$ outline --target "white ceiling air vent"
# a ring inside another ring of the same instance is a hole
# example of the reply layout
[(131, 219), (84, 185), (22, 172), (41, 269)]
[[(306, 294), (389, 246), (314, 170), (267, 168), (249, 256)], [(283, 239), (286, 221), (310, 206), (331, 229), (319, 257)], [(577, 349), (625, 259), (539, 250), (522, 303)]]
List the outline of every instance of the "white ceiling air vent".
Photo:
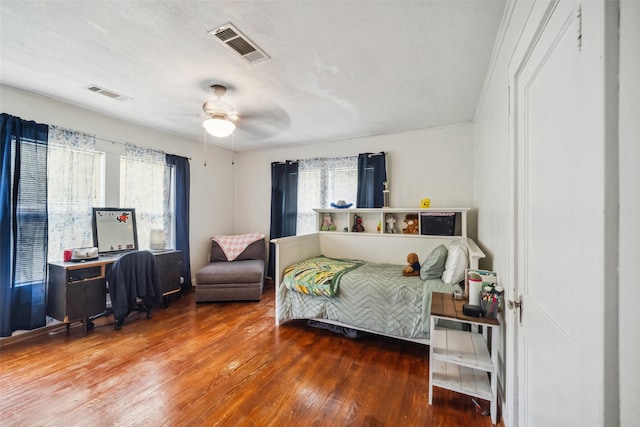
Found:
[(208, 32), (227, 48), (238, 54), (247, 61), (252, 64), (268, 60), (270, 57), (261, 49), (250, 40), (235, 27), (230, 23), (226, 24)]
[(121, 101), (128, 101), (132, 99), (128, 97), (109, 90), (93, 84), (86, 87), (89, 90), (93, 92), (101, 94), (110, 98), (115, 99)]

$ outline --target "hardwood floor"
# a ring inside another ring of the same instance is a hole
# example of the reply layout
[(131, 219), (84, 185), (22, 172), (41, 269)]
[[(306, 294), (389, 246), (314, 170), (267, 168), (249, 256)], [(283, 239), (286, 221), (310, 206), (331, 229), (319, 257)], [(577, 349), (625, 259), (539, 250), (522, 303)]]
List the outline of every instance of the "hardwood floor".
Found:
[(352, 339), (326, 330), (309, 327), (305, 322), (295, 322), (275, 327), (274, 322), (274, 287), (268, 282), (262, 301), (195, 304), (193, 292), (172, 303), (168, 309), (157, 308), (149, 321), (143, 314), (130, 315), (121, 331), (115, 331), (112, 318), (100, 319), (85, 338), (81, 326), (72, 327), (68, 336), (63, 328), (47, 335), (0, 347), (0, 425), (7, 426), (391, 426), (492, 426), (490, 419), (477, 411), (470, 397), (435, 388), (433, 406), (428, 406), (428, 347), (373, 335)]

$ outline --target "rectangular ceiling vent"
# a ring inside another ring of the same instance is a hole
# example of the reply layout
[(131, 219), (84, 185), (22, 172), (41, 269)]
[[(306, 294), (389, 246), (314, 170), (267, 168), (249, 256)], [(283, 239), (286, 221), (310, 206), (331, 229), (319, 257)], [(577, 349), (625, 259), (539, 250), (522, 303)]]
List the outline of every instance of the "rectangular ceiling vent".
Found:
[(228, 49), (238, 54), (247, 61), (252, 64), (265, 61), (271, 58), (268, 55), (235, 27), (230, 23), (226, 24), (208, 32), (208, 33), (212, 35)]
[(115, 99), (121, 101), (128, 101), (132, 99), (128, 97), (109, 90), (96, 85), (91, 84), (93, 85), (88, 86), (87, 89), (93, 92), (101, 94), (110, 98)]

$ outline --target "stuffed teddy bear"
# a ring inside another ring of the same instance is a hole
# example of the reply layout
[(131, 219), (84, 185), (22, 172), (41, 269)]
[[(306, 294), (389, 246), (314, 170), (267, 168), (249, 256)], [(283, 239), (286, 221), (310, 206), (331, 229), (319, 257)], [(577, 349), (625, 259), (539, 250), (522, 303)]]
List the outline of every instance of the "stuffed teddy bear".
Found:
[(386, 228), (385, 233), (390, 234), (392, 234), (396, 233), (395, 224), (397, 221), (396, 215), (394, 214), (386, 214), (385, 217)]
[(416, 214), (406, 214), (405, 217), (404, 221), (406, 225), (402, 232), (405, 234), (418, 234), (418, 215)]
[(407, 256), (407, 260), (408, 266), (403, 269), (403, 276), (418, 276), (420, 273), (420, 265), (418, 255), (415, 253), (409, 253)]
[(333, 222), (333, 214), (331, 213), (324, 213), (323, 223), (321, 227), (321, 231), (335, 231), (336, 227), (334, 223)]
[(364, 232), (365, 230), (364, 226), (362, 224), (362, 218), (358, 215), (354, 215), (354, 223), (352, 227), (352, 232)]

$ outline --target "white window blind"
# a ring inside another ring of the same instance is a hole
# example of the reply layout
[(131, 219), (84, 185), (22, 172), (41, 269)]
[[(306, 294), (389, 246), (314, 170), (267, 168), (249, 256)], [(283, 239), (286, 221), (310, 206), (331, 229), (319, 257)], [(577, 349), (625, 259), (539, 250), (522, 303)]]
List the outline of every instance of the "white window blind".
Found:
[(138, 244), (140, 249), (149, 249), (151, 229), (162, 229), (165, 233), (166, 247), (175, 247), (175, 232), (174, 228), (175, 198), (174, 178), (172, 172), (172, 166), (166, 164), (164, 152), (127, 145), (127, 156), (121, 158), (120, 167), (120, 207), (135, 208), (138, 236)]
[(104, 199), (103, 183), (104, 167), (104, 153), (95, 152), (95, 136), (50, 125), (49, 129), (47, 181), (49, 232), (48, 230), (48, 261), (58, 261), (62, 259), (64, 249), (93, 246), (91, 213), (94, 206), (100, 206)]
[(357, 176), (358, 160), (357, 156), (348, 156), (349, 157), (305, 159), (299, 161), (298, 178), (298, 209), (296, 229), (298, 235), (311, 233), (317, 231), (316, 216), (313, 208), (329, 208), (331, 204), (341, 200), (355, 204), (357, 195)]

